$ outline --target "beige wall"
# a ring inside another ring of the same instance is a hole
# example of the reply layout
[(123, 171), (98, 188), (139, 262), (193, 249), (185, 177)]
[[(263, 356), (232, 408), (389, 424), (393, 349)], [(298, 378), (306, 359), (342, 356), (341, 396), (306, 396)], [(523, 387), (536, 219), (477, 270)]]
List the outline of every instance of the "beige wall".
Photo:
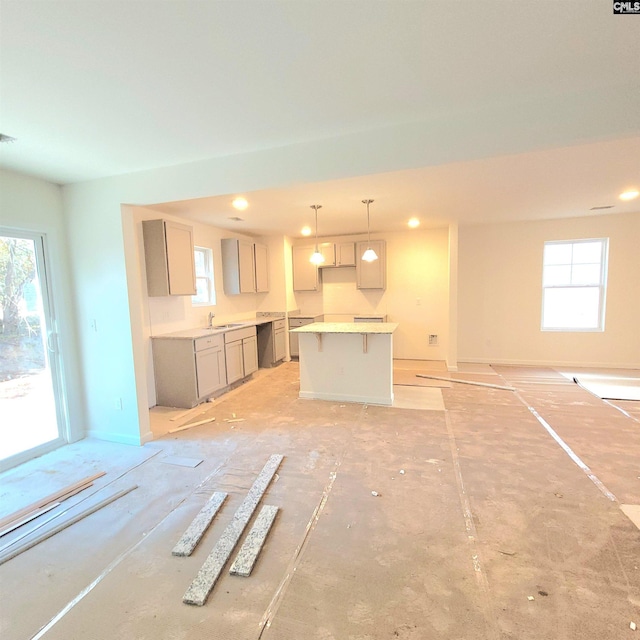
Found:
[[(459, 227), (459, 292), (458, 345), (460, 361), (533, 364), (562, 364), (611, 367), (640, 367), (640, 213), (531, 222), (496, 224)], [(541, 313), (542, 256), (544, 241), (609, 237), (609, 262), (605, 332), (544, 332), (540, 331)]]

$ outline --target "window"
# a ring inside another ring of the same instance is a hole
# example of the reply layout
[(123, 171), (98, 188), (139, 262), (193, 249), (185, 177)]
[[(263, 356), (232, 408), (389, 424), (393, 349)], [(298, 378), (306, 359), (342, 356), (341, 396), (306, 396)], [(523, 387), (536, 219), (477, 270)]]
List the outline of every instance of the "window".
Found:
[(196, 295), (192, 296), (192, 303), (194, 306), (203, 305), (216, 305), (213, 271), (213, 257), (211, 249), (197, 246), (194, 249), (194, 255), (196, 279)]
[(551, 331), (604, 331), (604, 320), (608, 243), (608, 239), (590, 239), (584, 240), (545, 242), (543, 261), (543, 281), (542, 330)]

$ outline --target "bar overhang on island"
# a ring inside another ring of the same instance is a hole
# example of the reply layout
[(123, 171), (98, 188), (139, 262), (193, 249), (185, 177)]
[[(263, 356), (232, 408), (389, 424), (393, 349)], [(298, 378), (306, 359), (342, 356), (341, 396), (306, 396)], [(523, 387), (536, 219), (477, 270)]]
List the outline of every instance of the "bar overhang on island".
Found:
[(299, 336), (300, 398), (330, 400), (391, 406), (393, 402), (393, 332), (397, 329), (398, 323), (355, 323), (343, 322), (329, 323), (319, 322), (292, 329)]

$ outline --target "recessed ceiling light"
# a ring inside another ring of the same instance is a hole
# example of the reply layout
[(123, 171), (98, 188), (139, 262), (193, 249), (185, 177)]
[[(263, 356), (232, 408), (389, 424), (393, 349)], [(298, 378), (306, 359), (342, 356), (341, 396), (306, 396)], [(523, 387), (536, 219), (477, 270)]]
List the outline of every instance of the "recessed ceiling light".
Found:
[(408, 222), (408, 226), (411, 228), (416, 228), (420, 225), (420, 221), (419, 219), (414, 217), (415, 218), (411, 218)]
[(622, 200), (631, 200), (637, 197), (640, 193), (638, 190), (629, 190), (624, 192), (618, 197)]
[(303, 236), (307, 236), (311, 235), (312, 231), (310, 227), (306, 226), (302, 228), (301, 233)]
[(245, 198), (241, 197), (238, 197), (233, 200), (232, 204), (235, 209), (240, 210), (245, 210), (248, 206), (248, 202)]

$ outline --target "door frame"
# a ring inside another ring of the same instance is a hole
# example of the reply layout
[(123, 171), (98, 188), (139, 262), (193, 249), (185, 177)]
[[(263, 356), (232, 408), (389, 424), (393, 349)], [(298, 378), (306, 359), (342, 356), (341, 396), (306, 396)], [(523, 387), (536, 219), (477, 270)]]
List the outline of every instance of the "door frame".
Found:
[(11, 456), (0, 461), (0, 472), (4, 471), (62, 446), (70, 441), (70, 431), (66, 390), (64, 383), (62, 355), (59, 345), (59, 334), (55, 312), (49, 264), (51, 264), (48, 251), (47, 234), (43, 232), (33, 231), (4, 226), (0, 226), (0, 236), (31, 240), (34, 244), (37, 272), (42, 300), (42, 307), (46, 330), (46, 338), (44, 342), (47, 353), (55, 403), (56, 420), (58, 431), (58, 437), (50, 441)]

